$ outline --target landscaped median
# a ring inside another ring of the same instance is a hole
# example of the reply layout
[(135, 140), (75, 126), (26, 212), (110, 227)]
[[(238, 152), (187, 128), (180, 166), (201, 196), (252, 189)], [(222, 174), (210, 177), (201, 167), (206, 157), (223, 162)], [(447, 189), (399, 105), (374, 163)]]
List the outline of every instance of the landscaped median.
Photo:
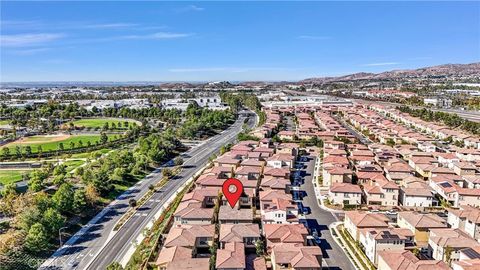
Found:
[(158, 189), (162, 187), (167, 183), (170, 178), (177, 175), (181, 172), (182, 168), (181, 166), (177, 166), (177, 167), (173, 169), (171, 175), (169, 176), (163, 176), (161, 181), (160, 181), (154, 186), (150, 189), (136, 202), (136, 206), (129, 209), (121, 218), (117, 223), (114, 228), (114, 231), (118, 231), (135, 213), (139, 207), (140, 207), (151, 198), (156, 191)]
[(137, 247), (135, 251), (132, 255), (128, 263), (125, 267), (125, 269), (147, 269), (149, 263), (152, 259), (161, 246), (160, 241), (162, 240), (162, 236), (169, 227), (174, 213), (182, 199), (184, 194), (189, 191), (192, 186), (194, 182), (192, 182), (184, 187), (171, 204), (163, 211), (161, 215), (156, 221), (144, 239)]
[(347, 253), (347, 255), (353, 260), (351, 260), (354, 264), (357, 269), (364, 270), (375, 270), (376, 268), (370, 261), (366, 256), (359, 246), (345, 229), (344, 230), (343, 222), (339, 222), (331, 226), (331, 228), (335, 233), (335, 234), (339, 236), (336, 240), (339, 240), (344, 249)]

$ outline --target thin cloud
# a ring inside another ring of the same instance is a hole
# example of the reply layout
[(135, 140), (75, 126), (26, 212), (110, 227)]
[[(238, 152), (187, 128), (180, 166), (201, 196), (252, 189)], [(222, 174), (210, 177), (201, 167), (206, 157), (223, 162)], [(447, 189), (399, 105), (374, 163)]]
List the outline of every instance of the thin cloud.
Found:
[(401, 63), (396, 62), (380, 62), (378, 63), (370, 63), (362, 65), (363, 66), (384, 66), (397, 65)]
[(177, 12), (187, 12), (191, 11), (196, 12), (204, 11), (205, 9), (205, 8), (194, 5), (188, 5), (188, 6), (181, 8), (177, 9)]
[(103, 24), (89, 24), (82, 26), (83, 28), (98, 29), (105, 29), (124, 28), (128, 28), (135, 27), (139, 26), (139, 24), (129, 23), (107, 23)]
[(30, 33), (28, 34), (24, 34), (4, 35), (0, 35), (0, 46), (5, 47), (18, 47), (33, 46), (54, 41), (62, 38), (66, 35), (57, 33), (44, 33), (34, 34)]
[(307, 35), (301, 35), (297, 37), (297, 39), (310, 40), (327, 40), (332, 38), (329, 36), (323, 36)]
[(29, 55), (33, 55), (39, 53), (51, 50), (51, 48), (44, 47), (42, 48), (33, 48), (29, 49), (11, 50), (10, 53), (13, 54), (23, 56)]
[(137, 40), (153, 40), (172, 39), (176, 39), (189, 37), (195, 35), (191, 33), (183, 33), (163, 32), (157, 32), (157, 33), (142, 35), (128, 35), (124, 36), (114, 37), (111, 39), (121, 39), (126, 40), (124, 39)]

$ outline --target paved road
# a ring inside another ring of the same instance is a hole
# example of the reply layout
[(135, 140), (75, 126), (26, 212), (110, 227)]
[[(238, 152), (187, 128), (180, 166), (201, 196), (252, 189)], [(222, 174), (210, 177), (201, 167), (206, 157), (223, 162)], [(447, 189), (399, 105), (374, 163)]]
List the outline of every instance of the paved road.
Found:
[[(57, 251), (40, 269), (105, 269), (107, 265), (114, 261), (120, 261), (136, 238), (142, 233), (144, 228), (171, 195), (175, 193), (191, 176), (207, 163), (210, 156), (219, 151), (220, 147), (235, 140), (237, 135), (242, 129), (245, 118), (241, 117), (228, 129), (198, 146), (191, 149), (183, 154), (184, 162), (184, 168), (179, 176), (169, 182), (152, 196), (150, 200), (138, 209), (137, 213), (125, 223), (119, 231), (113, 233), (113, 227), (124, 213), (128, 210), (128, 200), (132, 198), (139, 199), (147, 192), (150, 185), (157, 182), (161, 179), (161, 167), (122, 195), (105, 209), (105, 215), (99, 219), (86, 226), (86, 230), (72, 241)], [(255, 125), (256, 121), (252, 116), (247, 123), (251, 128)]]
[(328, 227), (332, 223), (337, 221), (336, 217), (334, 217), (332, 213), (322, 209), (318, 206), (312, 181), (315, 162), (315, 159), (310, 155), (307, 162), (303, 163), (308, 166), (303, 173), (305, 181), (300, 188), (304, 193), (303, 204), (311, 209), (311, 213), (305, 216), (309, 229), (316, 229), (322, 240), (320, 246), (322, 250), (326, 269), (335, 270), (355, 270), (355, 267), (351, 263), (347, 256), (334, 240)]
[(364, 135), (358, 131), (344, 120), (342, 117), (336, 115), (332, 117), (336, 120), (344, 127), (353, 135), (363, 144), (367, 145), (372, 143), (372, 141)]

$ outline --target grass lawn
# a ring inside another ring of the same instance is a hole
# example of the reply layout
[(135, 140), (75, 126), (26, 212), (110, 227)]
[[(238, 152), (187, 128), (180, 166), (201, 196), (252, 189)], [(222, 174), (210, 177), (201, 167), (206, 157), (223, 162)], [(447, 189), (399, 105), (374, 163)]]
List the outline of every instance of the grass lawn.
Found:
[[(22, 140), (18, 140), (7, 144), (0, 148), (1, 149), (7, 147), (10, 149), (10, 153), (14, 153), (17, 145), (21, 147), (23, 152), (26, 146), (30, 146), (32, 149), (32, 153), (36, 153), (38, 150), (38, 146), (41, 145), (43, 152), (55, 150), (59, 150), (59, 144), (63, 142), (64, 149), (71, 149), (71, 141), (75, 144), (74, 148), (79, 148), (79, 141), (82, 141), (83, 146), (87, 146), (87, 142), (90, 141), (93, 146), (96, 142), (100, 140), (100, 135), (96, 134), (90, 134), (88, 135), (67, 135), (62, 137), (58, 136), (48, 136), (40, 135), (27, 137)], [(114, 140), (116, 134), (107, 134), (110, 141)]]
[(10, 123), (10, 120), (0, 120), (0, 126), (7, 125)]
[(22, 180), (23, 178), (23, 174), (28, 174), (32, 171), (30, 170), (14, 170), (10, 169), (8, 170), (0, 170), (0, 184), (5, 185), (12, 183), (14, 183)]
[[(127, 129), (128, 127), (129, 126), (134, 124), (138, 125), (142, 124), (140, 122), (133, 119), (113, 118), (91, 118), (87, 119), (82, 119), (73, 121), (73, 124), (78, 127), (93, 128), (103, 128), (106, 122), (110, 125), (114, 123), (115, 124), (117, 128), (115, 129)], [(126, 128), (124, 122), (128, 122), (128, 126)], [(66, 124), (69, 125), (69, 123)]]
[(74, 169), (84, 164), (86, 162), (83, 160), (67, 160), (69, 161), (65, 161), (64, 164), (65, 165), (67, 166), (66, 171), (69, 172)]
[(103, 154), (107, 153), (113, 149), (108, 148), (104, 148), (102, 149), (101, 149), (91, 152), (80, 153), (72, 154), (68, 157), (73, 158), (91, 158), (93, 152), (97, 152)]

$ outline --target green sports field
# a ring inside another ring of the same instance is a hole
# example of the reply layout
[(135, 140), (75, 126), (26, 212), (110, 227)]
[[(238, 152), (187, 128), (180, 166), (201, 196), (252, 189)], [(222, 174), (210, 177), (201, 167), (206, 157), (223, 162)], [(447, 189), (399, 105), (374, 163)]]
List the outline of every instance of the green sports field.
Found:
[[(14, 153), (16, 146), (20, 146), (24, 152), (26, 146), (30, 146), (33, 154), (34, 153), (38, 152), (38, 146), (42, 145), (41, 146), (43, 152), (57, 150), (59, 150), (59, 146), (62, 142), (64, 150), (72, 149), (71, 144), (73, 142), (75, 146), (73, 148), (79, 148), (79, 142), (82, 140), (83, 146), (87, 146), (90, 141), (91, 145), (95, 145), (97, 141), (100, 141), (100, 134), (83, 134), (81, 135), (40, 135), (27, 137), (7, 144), (1, 147), (0, 149), (7, 147), (10, 149), (10, 153)], [(110, 141), (114, 140), (116, 134), (108, 134), (107, 136)]]
[[(142, 124), (138, 121), (132, 119), (114, 118), (87, 118), (89, 119), (84, 119), (76, 120), (72, 122), (76, 127), (95, 128), (103, 128), (106, 122), (110, 125), (115, 124), (117, 130), (118, 129), (126, 129), (130, 126), (135, 124), (138, 125)], [(126, 128), (125, 126), (125, 121), (126, 123), (127, 121), (128, 125)]]
[(11, 169), (7, 170), (0, 170), (0, 184), (5, 185), (12, 183), (14, 183), (22, 180), (24, 174), (28, 174), (32, 171), (30, 170), (14, 170)]

